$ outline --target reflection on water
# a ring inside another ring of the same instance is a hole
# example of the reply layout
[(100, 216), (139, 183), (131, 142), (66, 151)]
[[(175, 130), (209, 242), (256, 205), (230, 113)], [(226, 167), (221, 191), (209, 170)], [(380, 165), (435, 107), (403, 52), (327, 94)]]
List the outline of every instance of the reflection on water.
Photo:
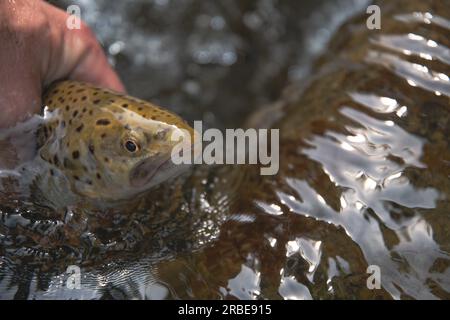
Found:
[[(321, 167), (310, 171), (305, 177), (300, 173), (291, 172), (284, 181), (288, 191), (277, 191), (280, 203), (287, 207), (290, 212), (343, 228), (345, 232), (359, 247), (367, 264), (380, 266), (382, 287), (394, 298), (448, 298), (450, 280), (448, 231), (449, 215), (448, 209), (449, 181), (448, 119), (449, 115), (448, 44), (439, 42), (438, 34), (425, 29), (420, 31), (423, 35), (411, 33), (400, 35), (384, 34), (375, 38), (366, 53), (365, 82), (347, 85), (345, 80), (338, 85), (342, 93), (330, 94), (330, 98), (342, 100), (328, 105), (329, 115), (319, 120), (319, 115), (305, 116), (298, 123), (293, 120), (287, 127), (312, 124), (313, 134), (304, 139), (305, 145), (297, 150), (299, 155), (305, 155), (305, 161), (312, 161)], [(351, 274), (352, 264), (340, 258), (346, 266), (340, 273)], [(441, 154), (435, 154), (432, 164), (430, 152), (440, 148)], [(358, 78), (358, 72), (350, 72), (345, 76)], [(321, 171), (326, 175), (326, 179), (314, 176)], [(440, 26), (444, 26), (445, 19), (439, 16)], [(323, 88), (320, 83), (308, 89)], [(316, 108), (320, 107), (320, 102), (312, 101)], [(306, 93), (302, 101), (308, 102), (309, 97)], [(316, 249), (316, 255), (323, 254), (323, 250)], [(355, 59), (350, 52), (346, 58)], [(386, 79), (375, 79), (382, 74)], [(388, 26), (395, 30), (395, 24)], [(384, 67), (378, 70), (377, 65)], [(336, 268), (333, 261), (332, 269)]]
[[(349, 21), (335, 36), (323, 58), (316, 63), (312, 77), (292, 86), (272, 112), (282, 112), (282, 117), (272, 125), (280, 130), (280, 173), (275, 176), (260, 176), (256, 166), (206, 168), (200, 167), (178, 184), (162, 187), (152, 192), (136, 211), (130, 229), (114, 239), (127, 235), (126, 245), (111, 251), (85, 245), (91, 252), (70, 251), (70, 245), (60, 246), (65, 258), (60, 260), (52, 248), (37, 252), (43, 245), (38, 246), (16, 229), (18, 224), (27, 229), (28, 209), (24, 204), (0, 207), (0, 253), (0, 298), (115, 298), (163, 299), (182, 298), (292, 299), (374, 298), (393, 299), (450, 299), (450, 151), (449, 146), (450, 126), (449, 47), (450, 17), (446, 16), (449, 3), (445, 1), (399, 1), (398, 6), (383, 11), (383, 27), (380, 33), (366, 30), (364, 17)], [(239, 64), (240, 55), (224, 54), (240, 46), (239, 41), (219, 39), (217, 44), (212, 43), (192, 56), (197, 64), (217, 64), (225, 68)], [(68, 275), (64, 272), (69, 264), (82, 265), (81, 290), (66, 289)], [(199, 21), (214, 30), (225, 30), (231, 23), (220, 14)], [(381, 289), (370, 290), (367, 285), (369, 265), (380, 267)], [(261, 22), (253, 12), (242, 15), (247, 24), (257, 29)], [(112, 55), (130, 47), (115, 43), (108, 48)], [(144, 30), (170, 25), (164, 20), (154, 26), (137, 25)], [(151, 8), (169, 6), (172, 1), (154, 1)], [(168, 11), (174, 16), (190, 8), (181, 6)], [(207, 90), (192, 83), (187, 86), (193, 90)], [(202, 35), (198, 34), (193, 41), (201, 47)], [(230, 109), (230, 120), (241, 116)], [(271, 5), (273, 1), (260, 1), (261, 6)], [(146, 45), (152, 46), (152, 38), (147, 38)], [(113, 249), (118, 243), (108, 243)]]

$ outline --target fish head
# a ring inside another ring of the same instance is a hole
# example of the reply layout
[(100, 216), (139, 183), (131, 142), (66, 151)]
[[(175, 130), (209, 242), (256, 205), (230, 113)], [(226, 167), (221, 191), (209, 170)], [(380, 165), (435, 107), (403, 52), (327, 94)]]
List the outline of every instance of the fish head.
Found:
[(57, 114), (57, 119), (46, 124), (40, 131), (40, 140), (42, 141), (41, 158), (57, 167), (69, 181), (73, 191), (80, 195), (96, 199), (121, 200), (140, 194), (158, 184), (183, 172), (189, 166), (174, 163), (171, 156), (178, 150), (191, 150), (193, 146), (194, 130), (181, 118), (173, 113), (148, 102), (82, 83), (66, 81), (58, 84), (47, 94), (44, 102), (50, 111)]
[(108, 194), (114, 194), (115, 198), (121, 195), (126, 196), (142, 192), (174, 176), (186, 167), (175, 163), (171, 160), (174, 149), (182, 144), (191, 144), (190, 140), (193, 130), (181, 120), (174, 117), (172, 121), (156, 119), (145, 118), (139, 113), (129, 109), (109, 108), (104, 112), (98, 115), (95, 120), (88, 150), (94, 150), (95, 161), (103, 173), (103, 178), (107, 184)]

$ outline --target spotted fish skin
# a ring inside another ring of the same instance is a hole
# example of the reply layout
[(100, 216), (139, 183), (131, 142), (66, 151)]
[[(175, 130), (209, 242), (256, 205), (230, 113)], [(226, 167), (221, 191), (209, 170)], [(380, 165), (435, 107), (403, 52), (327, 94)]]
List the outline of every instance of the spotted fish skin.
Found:
[(44, 96), (43, 102), (47, 112), (51, 114), (48, 121), (39, 128), (38, 135), (39, 157), (49, 164), (49, 176), (62, 175), (76, 194), (92, 198), (113, 200), (127, 198), (142, 192), (163, 181), (177, 174), (185, 168), (173, 164), (170, 158), (174, 146), (184, 139), (184, 143), (189, 143), (194, 130), (180, 117), (148, 102), (83, 83), (72, 81), (62, 81), (51, 86)]

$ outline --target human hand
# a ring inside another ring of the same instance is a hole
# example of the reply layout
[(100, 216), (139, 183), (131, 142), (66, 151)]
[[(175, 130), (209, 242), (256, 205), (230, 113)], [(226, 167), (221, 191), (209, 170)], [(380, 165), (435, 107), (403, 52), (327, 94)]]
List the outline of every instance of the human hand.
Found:
[(0, 111), (2, 115), (0, 119), (0, 128), (9, 127), (20, 121), (24, 120), (34, 113), (40, 112), (42, 90), (55, 80), (64, 79), (71, 79), (88, 82), (120, 92), (124, 92), (125, 88), (117, 75), (109, 64), (93, 33), (85, 24), (81, 23), (81, 29), (70, 29), (66, 27), (67, 13), (41, 0), (0, 0)]

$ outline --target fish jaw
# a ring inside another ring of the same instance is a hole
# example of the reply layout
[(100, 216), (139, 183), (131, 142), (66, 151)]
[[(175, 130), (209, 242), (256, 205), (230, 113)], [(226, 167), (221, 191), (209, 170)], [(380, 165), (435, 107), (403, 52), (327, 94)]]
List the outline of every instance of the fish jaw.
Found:
[(130, 175), (130, 186), (137, 191), (145, 191), (161, 183), (177, 176), (181, 174), (186, 171), (190, 167), (187, 165), (177, 165), (172, 162), (170, 158), (155, 163), (153, 159), (145, 160), (133, 169)]

